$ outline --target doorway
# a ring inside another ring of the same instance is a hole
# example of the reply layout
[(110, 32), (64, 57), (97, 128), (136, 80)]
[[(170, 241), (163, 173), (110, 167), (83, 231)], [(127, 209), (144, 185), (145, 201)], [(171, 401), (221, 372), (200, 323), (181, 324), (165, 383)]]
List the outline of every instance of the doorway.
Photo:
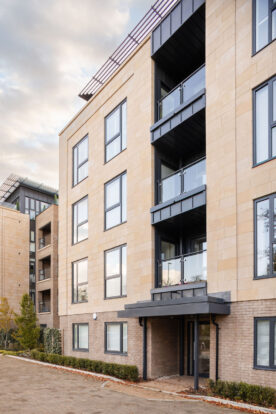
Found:
[[(210, 323), (206, 321), (200, 321), (199, 324), (198, 340), (199, 342), (198, 346), (199, 352), (198, 362), (199, 370), (199, 376), (204, 377), (209, 377), (210, 357)], [(187, 334), (188, 332), (187, 338), (188, 342), (187, 357), (187, 374), (193, 376), (194, 374), (194, 322), (189, 320), (187, 327)]]

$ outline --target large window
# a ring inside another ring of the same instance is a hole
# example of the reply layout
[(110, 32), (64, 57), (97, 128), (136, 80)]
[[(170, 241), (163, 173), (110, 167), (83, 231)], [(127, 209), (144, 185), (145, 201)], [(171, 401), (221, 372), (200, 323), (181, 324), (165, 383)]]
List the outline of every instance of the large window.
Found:
[(41, 212), (48, 208), (50, 205), (49, 203), (43, 202), (29, 197), (25, 197), (25, 214), (29, 214), (30, 216), (30, 220), (35, 219), (36, 215), (40, 214), (40, 212)]
[(253, 116), (254, 120), (254, 164), (256, 165), (276, 157), (276, 78), (274, 77), (254, 90), (254, 112)]
[(255, 330), (254, 359), (254, 364), (255, 368), (270, 369), (276, 370), (276, 317), (268, 317), (266, 318), (255, 318)]
[(87, 290), (88, 286), (88, 260), (87, 258), (74, 262), (72, 266), (72, 302), (74, 303), (87, 302), (88, 298), (88, 294)]
[(72, 325), (73, 333), (73, 350), (84, 351), (88, 351), (89, 347), (89, 330), (88, 323), (77, 323)]
[(87, 134), (80, 142), (74, 146), (73, 151), (73, 186), (74, 186), (83, 180), (88, 176), (88, 136)]
[(276, 0), (253, 0), (253, 53), (257, 52), (268, 44), (276, 38)]
[(110, 353), (115, 353), (126, 354), (127, 352), (127, 335), (128, 337), (127, 328), (127, 323), (125, 322), (109, 322), (105, 324), (105, 352)]
[(113, 158), (126, 148), (126, 101), (124, 101), (113, 110), (105, 119), (105, 162), (107, 162)]
[(276, 276), (276, 194), (271, 195), (255, 201), (255, 278), (263, 278)]
[(126, 221), (126, 199), (127, 195), (126, 182), (126, 173), (124, 173), (105, 184), (105, 228), (106, 230), (113, 227)]
[(112, 298), (124, 296), (126, 295), (126, 272), (127, 260), (126, 256), (127, 252), (127, 246), (123, 245), (107, 251), (105, 253), (105, 298)]
[(73, 205), (73, 244), (77, 243), (88, 238), (88, 198), (87, 196), (82, 199)]

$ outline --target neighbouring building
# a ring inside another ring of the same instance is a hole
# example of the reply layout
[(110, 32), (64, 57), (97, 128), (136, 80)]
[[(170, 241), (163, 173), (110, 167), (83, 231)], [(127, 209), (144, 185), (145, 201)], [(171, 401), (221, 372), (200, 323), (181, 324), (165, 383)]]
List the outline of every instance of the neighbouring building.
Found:
[(29, 241), (28, 245), (29, 251), (29, 287), (27, 290), (30, 294), (34, 303), (36, 302), (35, 294), (36, 290), (36, 271), (35, 273), (36, 265), (35, 261), (36, 255), (35, 251), (36, 243), (36, 230), (35, 219), (37, 215), (46, 209), (52, 204), (55, 203), (55, 197), (57, 194), (57, 190), (39, 183), (33, 181), (27, 178), (23, 178), (12, 174), (0, 185), (0, 202), (6, 202), (15, 205), (16, 209), (22, 213), (29, 215)]
[(136, 365), (144, 378), (176, 374), (193, 376), (196, 388), (199, 376), (276, 386), (276, 110), (276, 2), (271, 0), (198, 0), (158, 1), (80, 93), (87, 103), (60, 133), (59, 271), (59, 304), (60, 326), (64, 333), (64, 351), (66, 355), (84, 356), (85, 351), (89, 358)]
[(59, 328), (58, 305), (58, 206), (55, 203), (36, 216), (36, 299), (36, 310), (39, 322), (41, 327)]
[(0, 202), (0, 298), (5, 296), (14, 312), (19, 312), (21, 299), (23, 294), (28, 293), (29, 289), (29, 216), (26, 215), (16, 210), (16, 206), (5, 202)]

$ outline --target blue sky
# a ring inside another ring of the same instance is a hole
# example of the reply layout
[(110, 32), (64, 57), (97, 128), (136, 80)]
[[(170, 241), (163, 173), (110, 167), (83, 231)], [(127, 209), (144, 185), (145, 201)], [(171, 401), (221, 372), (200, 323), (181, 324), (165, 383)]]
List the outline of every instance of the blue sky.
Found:
[(12, 172), (57, 187), (58, 183), (58, 132), (85, 103), (78, 94), (91, 77), (138, 22), (154, 2), (154, 0), (44, 0), (0, 0), (0, 172), (0, 183)]

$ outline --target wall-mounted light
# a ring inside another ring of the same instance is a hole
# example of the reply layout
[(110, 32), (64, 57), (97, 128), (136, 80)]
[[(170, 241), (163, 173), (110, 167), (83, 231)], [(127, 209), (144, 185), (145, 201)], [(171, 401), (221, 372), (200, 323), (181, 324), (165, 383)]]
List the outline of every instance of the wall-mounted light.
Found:
[(97, 320), (97, 313), (93, 313), (93, 320)]

